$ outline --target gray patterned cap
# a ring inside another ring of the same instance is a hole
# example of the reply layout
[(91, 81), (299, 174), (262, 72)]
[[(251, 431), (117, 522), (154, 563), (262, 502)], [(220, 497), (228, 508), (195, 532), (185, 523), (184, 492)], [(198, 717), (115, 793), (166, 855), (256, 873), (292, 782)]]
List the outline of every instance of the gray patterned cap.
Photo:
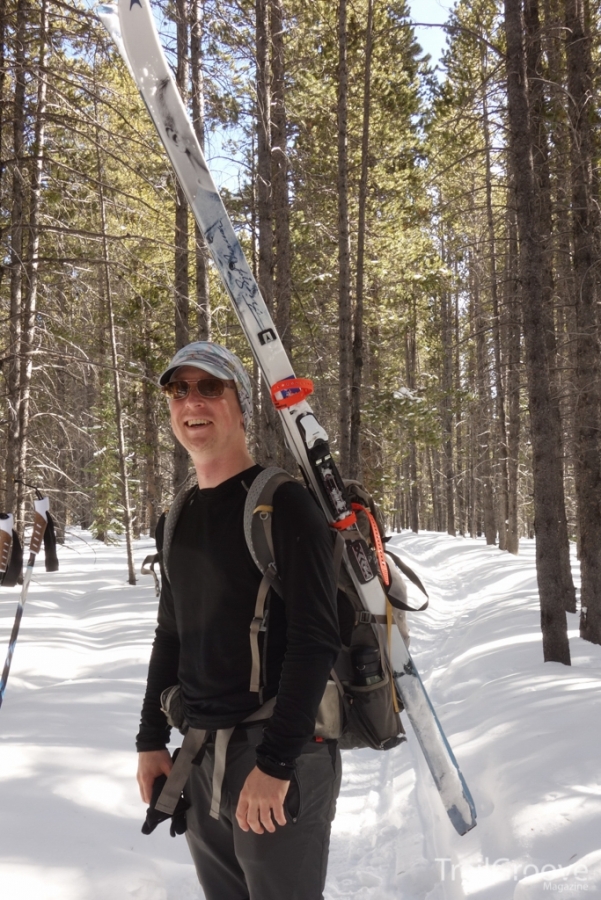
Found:
[(158, 384), (162, 386), (168, 383), (175, 370), (182, 366), (193, 366), (224, 380), (234, 380), (237, 392), (244, 419), (244, 427), (247, 432), (252, 421), (253, 410), (252, 403), (252, 389), (249, 375), (238, 357), (226, 348), (218, 344), (211, 342), (198, 341), (189, 344), (180, 349), (171, 360), (168, 367), (161, 375)]

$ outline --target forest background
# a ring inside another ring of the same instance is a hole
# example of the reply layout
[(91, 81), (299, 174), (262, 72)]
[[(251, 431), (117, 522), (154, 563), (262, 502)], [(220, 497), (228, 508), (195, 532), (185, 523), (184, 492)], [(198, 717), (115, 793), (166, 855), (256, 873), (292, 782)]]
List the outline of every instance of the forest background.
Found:
[[(577, 540), (581, 567), (580, 625), (582, 637), (601, 644), (601, 413), (599, 339), (601, 224), (599, 213), (599, 9), (587, 0), (459, 0), (448, 13), (445, 50), (437, 68), (421, 49), (406, 0), (178, 0), (153, 4), (164, 45), (202, 146), (216, 147), (224, 200), (298, 374), (315, 379), (314, 405), (345, 475), (361, 478), (379, 503), (389, 527), (476, 535), (518, 554), (520, 536), (536, 536), (545, 659), (569, 662), (565, 611), (577, 611), (568, 544)], [(134, 85), (88, 3), (53, 0), (0, 0), (0, 277), (3, 509), (14, 511), (21, 532), (29, 515), (25, 482), (42, 486), (50, 496), (60, 540), (71, 523), (88, 528), (101, 540), (125, 530), (130, 582), (135, 582), (131, 537), (150, 532), (187, 472), (187, 457), (173, 441), (157, 377), (175, 350), (194, 338), (221, 341), (240, 355), (254, 373), (256, 416), (249, 443), (258, 462), (292, 465), (242, 333)]]

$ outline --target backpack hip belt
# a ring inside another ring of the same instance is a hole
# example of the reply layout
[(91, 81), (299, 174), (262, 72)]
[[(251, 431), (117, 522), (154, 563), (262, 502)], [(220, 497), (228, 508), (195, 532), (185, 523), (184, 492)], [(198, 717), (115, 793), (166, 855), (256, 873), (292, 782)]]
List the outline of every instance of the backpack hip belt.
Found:
[[(191, 771), (193, 762), (211, 734), (215, 734), (215, 749), (210, 816), (219, 820), (222, 789), (228, 745), (236, 726), (214, 731), (203, 729), (198, 729), (188, 726), (177, 758), (155, 805), (156, 810), (172, 816)], [(272, 698), (253, 713), (244, 719), (243, 724), (270, 718), (275, 704), (275, 698)], [(173, 692), (172, 687), (168, 691)]]

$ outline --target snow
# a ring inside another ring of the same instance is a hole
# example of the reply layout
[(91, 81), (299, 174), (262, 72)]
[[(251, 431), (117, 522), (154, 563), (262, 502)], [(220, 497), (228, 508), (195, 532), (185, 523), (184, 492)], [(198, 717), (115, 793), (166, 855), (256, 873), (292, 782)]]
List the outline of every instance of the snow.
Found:
[[(325, 900), (538, 900), (555, 896), (584, 897), (601, 891), (601, 779), (599, 763), (601, 740), (601, 648), (579, 640), (576, 616), (568, 615), (573, 667), (543, 662), (532, 542), (523, 542), (517, 559), (474, 540), (425, 533), (395, 535), (391, 543), (426, 583), (432, 600), (428, 611), (410, 616), (412, 653), (472, 792), (478, 812), (478, 826), (460, 838), (448, 821), (410, 728), (408, 743), (386, 754), (367, 750), (345, 753), (343, 785), (333, 834)], [(0, 895), (3, 900), (203, 900), (183, 838), (172, 839), (163, 825), (148, 837), (139, 833), (144, 812), (135, 781), (136, 758), (133, 747), (156, 611), (152, 579), (141, 577), (137, 587), (127, 586), (124, 546), (105, 547), (83, 532), (74, 532), (60, 552), (61, 570), (51, 575), (36, 567), (0, 719)], [(0, 653), (4, 654), (18, 598), (18, 588), (0, 591)], [(151, 549), (150, 540), (136, 542), (137, 565)], [(410, 585), (410, 602), (421, 602)]]

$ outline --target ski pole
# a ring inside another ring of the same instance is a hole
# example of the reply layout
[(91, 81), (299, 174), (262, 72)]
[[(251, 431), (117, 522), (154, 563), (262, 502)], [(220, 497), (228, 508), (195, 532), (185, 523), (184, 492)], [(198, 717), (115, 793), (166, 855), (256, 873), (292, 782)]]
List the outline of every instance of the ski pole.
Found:
[[(40, 549), (48, 518), (49, 502), (47, 497), (41, 497), (38, 490), (39, 499), (34, 500), (35, 511), (33, 529), (30, 544), (30, 553), (25, 573), (20, 597), (10, 638), (6, 660), (0, 681), (0, 708), (2, 704), (18, 634), (36, 557)], [(5, 532), (5, 523), (9, 519), (1, 519), (0, 524), (3, 536)], [(12, 514), (10, 518), (12, 538)]]

